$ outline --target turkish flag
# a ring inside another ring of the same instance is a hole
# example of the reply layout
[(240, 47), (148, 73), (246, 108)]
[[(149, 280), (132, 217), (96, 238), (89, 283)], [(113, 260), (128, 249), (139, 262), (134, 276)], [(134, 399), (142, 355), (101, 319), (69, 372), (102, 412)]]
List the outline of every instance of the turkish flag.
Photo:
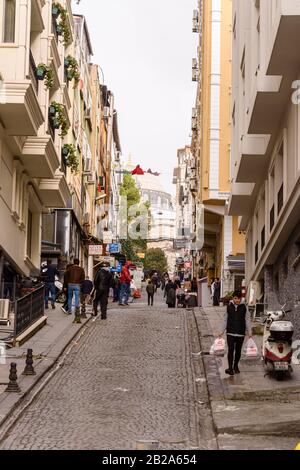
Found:
[(137, 167), (132, 171), (132, 175), (143, 175), (145, 174), (141, 167), (139, 166), (141, 165), (137, 165)]

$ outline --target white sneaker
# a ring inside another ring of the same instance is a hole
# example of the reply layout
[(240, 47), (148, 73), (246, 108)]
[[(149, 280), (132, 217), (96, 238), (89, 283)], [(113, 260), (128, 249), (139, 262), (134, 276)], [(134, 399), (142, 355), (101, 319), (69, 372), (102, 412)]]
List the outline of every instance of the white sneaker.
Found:
[(61, 309), (65, 314), (69, 314), (68, 313), (64, 308), (65, 307), (61, 307)]

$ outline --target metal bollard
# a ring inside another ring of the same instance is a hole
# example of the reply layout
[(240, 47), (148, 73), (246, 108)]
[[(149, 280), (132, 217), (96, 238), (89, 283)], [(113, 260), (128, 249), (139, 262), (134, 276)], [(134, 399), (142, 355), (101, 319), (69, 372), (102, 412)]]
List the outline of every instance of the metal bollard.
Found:
[(26, 365), (22, 375), (27, 376), (32, 376), (36, 375), (36, 373), (33, 366), (33, 351), (32, 349), (28, 349), (27, 352), (26, 361)]
[(10, 381), (5, 391), (6, 392), (10, 392), (17, 393), (21, 392), (21, 390), (17, 382), (17, 364), (15, 363), (11, 363), (9, 378)]

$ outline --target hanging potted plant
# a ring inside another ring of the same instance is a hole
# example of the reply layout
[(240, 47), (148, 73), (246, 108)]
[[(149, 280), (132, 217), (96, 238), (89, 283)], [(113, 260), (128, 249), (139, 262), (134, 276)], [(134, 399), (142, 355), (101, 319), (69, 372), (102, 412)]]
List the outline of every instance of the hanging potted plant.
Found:
[(61, 24), (57, 24), (59, 25), (56, 25), (56, 31), (58, 36), (62, 36), (63, 34), (63, 28)]
[(67, 10), (63, 8), (62, 9), (60, 14), (61, 20), (59, 25), (62, 29), (62, 34), (64, 38), (64, 43), (67, 44), (70, 42), (71, 36), (71, 31), (69, 26), (68, 15)]
[(78, 84), (80, 79), (79, 65), (76, 59), (70, 55), (66, 57), (65, 62), (65, 66), (67, 74), (67, 78), (70, 82), (74, 79), (75, 84), (75, 88)]
[(37, 68), (36, 72), (38, 80), (45, 80), (45, 84), (47, 89), (51, 89), (53, 87), (54, 83), (54, 73), (52, 69), (48, 66), (44, 64), (39, 64), (37, 67)]
[[(54, 101), (50, 104), (49, 112), (54, 128), (60, 128), (61, 130), (60, 136), (64, 138), (67, 134), (70, 126), (69, 127), (68, 121), (65, 114), (65, 110), (63, 105)], [(55, 110), (54, 114), (53, 115), (53, 110)]]
[(75, 145), (71, 144), (65, 144), (63, 147), (62, 151), (64, 159), (64, 162), (67, 167), (69, 167), (72, 173), (77, 173), (79, 169), (79, 160), (76, 149)]
[(53, 3), (52, 8), (52, 16), (56, 19), (60, 15), (62, 8), (61, 4), (57, 3)]

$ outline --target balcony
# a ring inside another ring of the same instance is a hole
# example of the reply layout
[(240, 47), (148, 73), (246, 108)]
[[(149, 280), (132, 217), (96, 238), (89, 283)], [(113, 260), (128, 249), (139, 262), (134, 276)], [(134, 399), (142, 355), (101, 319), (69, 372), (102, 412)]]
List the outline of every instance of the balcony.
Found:
[(71, 197), (71, 194), (64, 174), (58, 171), (54, 179), (42, 179), (39, 184), (39, 193), (42, 200), (44, 206), (48, 208), (63, 208), (67, 207), (67, 203)]
[(267, 135), (247, 135), (243, 137), (241, 144), (241, 154), (239, 164), (238, 166), (236, 179), (237, 183), (254, 183), (258, 181), (263, 171), (266, 160), (266, 156), (269, 143), (271, 137)]
[(278, 127), (280, 120), (279, 110), (286, 105), (286, 94), (288, 90), (286, 84), (284, 85), (281, 77), (275, 77), (263, 76), (261, 72), (260, 72), (255, 83), (249, 102), (249, 106), (247, 110), (248, 130), (248, 134), (272, 134)]
[(252, 212), (252, 208), (254, 201), (254, 184), (244, 183), (243, 184), (239, 183), (234, 183), (232, 186), (232, 192), (231, 196), (229, 200), (229, 215), (234, 216), (238, 215), (239, 216), (250, 216)]
[(299, 46), (300, 36), (300, 0), (279, 0), (274, 7), (274, 12), (275, 16), (271, 33), (271, 38), (269, 44), (269, 57), (267, 74), (272, 75), (281, 75), (283, 76), (287, 74), (292, 75), (297, 72), (300, 66)]
[(24, 166), (30, 177), (35, 178), (54, 178), (56, 170), (58, 169), (60, 162), (52, 139), (49, 135), (45, 137), (36, 137), (28, 138), (23, 148), (21, 159)]
[(42, 15), (42, 9), (45, 4), (45, 0), (32, 0), (31, 5), (32, 5), (31, 16), (31, 31), (36, 32), (42, 32), (45, 28)]
[(14, 136), (32, 136), (36, 135), (39, 128), (44, 121), (44, 118), (42, 112), (34, 86), (36, 86), (29, 80), (25, 80), (23, 81), (6, 81), (4, 85), (5, 87), (5, 98), (4, 102), (0, 103), (0, 112), (1, 120), (5, 128), (7, 135)]

